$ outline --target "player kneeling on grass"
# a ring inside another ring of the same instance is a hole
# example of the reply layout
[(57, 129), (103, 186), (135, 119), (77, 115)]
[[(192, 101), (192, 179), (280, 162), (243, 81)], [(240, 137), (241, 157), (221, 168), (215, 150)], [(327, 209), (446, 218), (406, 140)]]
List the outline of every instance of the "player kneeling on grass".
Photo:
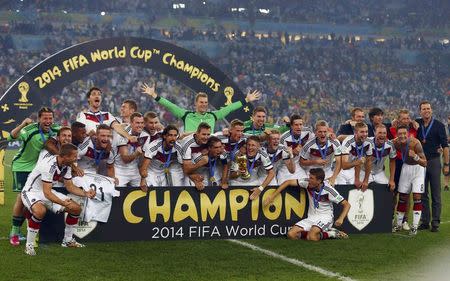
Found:
[(94, 190), (85, 191), (73, 184), (70, 166), (76, 162), (78, 149), (72, 144), (62, 144), (59, 155), (54, 155), (48, 154), (39, 160), (36, 166), (30, 174), (21, 194), (21, 198), (26, 208), (30, 211), (31, 215), (28, 220), (28, 229), (25, 253), (29, 255), (36, 255), (34, 247), (35, 241), (40, 228), (40, 224), (48, 209), (56, 213), (63, 212), (67, 212), (65, 233), (63, 241), (61, 245), (64, 247), (84, 247), (73, 238), (74, 228), (78, 221), (78, 217), (81, 211), (81, 207), (67, 196), (52, 189), (52, 183), (57, 181), (62, 178), (67, 191), (77, 196), (93, 198), (96, 195)]
[(308, 217), (295, 224), (289, 231), (287, 235), (289, 239), (295, 240), (302, 239), (314, 241), (336, 238), (348, 238), (347, 234), (332, 227), (333, 223), (333, 203), (340, 204), (344, 207), (338, 219), (334, 223), (336, 227), (340, 227), (348, 213), (350, 208), (350, 204), (326, 181), (324, 181), (325, 173), (322, 168), (314, 168), (309, 170), (309, 179), (288, 180), (279, 186), (277, 190), (264, 201), (264, 205), (266, 206), (272, 203), (274, 198), (283, 190), (289, 186), (298, 186), (307, 190), (309, 201)]

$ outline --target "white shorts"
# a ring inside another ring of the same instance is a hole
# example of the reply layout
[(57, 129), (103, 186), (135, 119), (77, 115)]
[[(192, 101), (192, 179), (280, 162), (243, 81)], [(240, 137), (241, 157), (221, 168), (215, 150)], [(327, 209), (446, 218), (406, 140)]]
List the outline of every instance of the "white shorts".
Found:
[(286, 166), (281, 167), (277, 173), (276, 177), (278, 183), (282, 183), (282, 182), (293, 179), (306, 178), (308, 177), (306, 170), (301, 167), (300, 165), (296, 165), (294, 173), (291, 173), (288, 171)]
[(415, 165), (411, 165), (404, 163), (401, 172), (398, 187), (398, 192), (406, 194), (413, 193), (424, 193), (425, 173), (425, 168), (417, 164)]
[(351, 168), (346, 170), (342, 169), (339, 173), (338, 176), (337, 176), (335, 184), (340, 185), (351, 185), (355, 183), (355, 169), (353, 168)]
[[(371, 173), (369, 177), (369, 183), (376, 182), (374, 183), (386, 185), (390, 182), (389, 181), (384, 171), (381, 171), (377, 173)], [(360, 173), (360, 180), (363, 181), (364, 179), (365, 173), (366, 172), (362, 171)]]
[(127, 173), (122, 173), (120, 172), (116, 169), (115, 177), (117, 178), (119, 182), (117, 186), (120, 187), (126, 187), (128, 184), (133, 187), (137, 187), (140, 186), (140, 180), (141, 178), (138, 170), (134, 172), (130, 171)]
[(162, 187), (168, 186), (168, 181), (167, 181), (165, 173), (162, 171), (161, 173), (157, 174), (152, 171), (153, 172), (148, 172), (148, 175), (146, 179), (147, 185), (147, 186)]
[[(44, 191), (35, 191), (31, 190), (33, 191), (22, 191), (21, 196), (22, 201), (25, 207), (31, 212), (32, 212), (32, 207), (35, 203), (40, 202), (49, 210), (56, 214), (57, 213), (65, 212), (64, 211), (65, 207), (61, 205), (55, 203), (46, 198), (43, 192)], [(64, 201), (65, 200), (69, 198), (69, 197), (63, 194), (52, 189), (51, 192), (60, 199)]]
[(185, 184), (185, 176), (181, 167), (171, 168), (172, 182), (173, 186), (184, 186)]
[(332, 227), (333, 223), (333, 218), (328, 216), (316, 216), (312, 217), (308, 217), (296, 223), (295, 225), (300, 227), (304, 229), (304, 231), (310, 231), (311, 227), (315, 226), (319, 227), (322, 231), (326, 231), (330, 229)]

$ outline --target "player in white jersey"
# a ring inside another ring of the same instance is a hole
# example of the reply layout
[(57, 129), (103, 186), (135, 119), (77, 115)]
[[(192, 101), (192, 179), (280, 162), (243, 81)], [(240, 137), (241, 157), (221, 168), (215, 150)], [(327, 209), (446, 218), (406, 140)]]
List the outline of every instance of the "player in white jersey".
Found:
[[(394, 178), (395, 176), (396, 160), (396, 150), (392, 142), (387, 139), (387, 129), (384, 124), (380, 124), (375, 127), (375, 137), (369, 139), (372, 143), (373, 150), (372, 167), (371, 173), (369, 179), (369, 183), (374, 182), (379, 184), (388, 185), (391, 191), (394, 191), (395, 186), (395, 182)], [(390, 175), (389, 180), (386, 176), (384, 163), (386, 158), (390, 159), (389, 160), (389, 165)], [(363, 174), (364, 176), (364, 171), (361, 171), (360, 180)]]
[[(117, 185), (118, 181), (116, 177), (115, 178), (114, 160), (116, 156), (112, 150), (111, 145), (111, 139), (112, 133), (110, 127), (104, 124), (98, 126), (95, 141), (91, 138), (86, 138), (84, 142), (78, 147), (78, 166), (86, 172), (94, 174), (102, 174), (114, 178)], [(106, 161), (106, 172), (103, 168)]]
[(157, 114), (153, 111), (149, 111), (144, 114), (144, 121), (145, 123), (144, 130), (149, 134), (150, 138), (150, 142), (160, 138), (162, 133), (163, 127), (161, 124)]
[(220, 131), (214, 135), (219, 138), (222, 143), (223, 143), (225, 152), (227, 156), (229, 162), (233, 162), (237, 153), (238, 153), (241, 148), (245, 146), (246, 139), (244, 137), (244, 122), (238, 119), (231, 120), (229, 131), (226, 135)]
[(267, 139), (266, 145), (262, 148), (268, 155), (274, 168), (275, 174), (276, 175), (272, 180), (269, 185), (274, 186), (284, 181), (279, 176), (278, 170), (280, 165), (283, 164), (285, 165), (290, 173), (295, 173), (295, 165), (293, 161), (293, 157), (292, 148), (289, 148), (284, 145), (280, 143), (281, 136), (279, 131), (276, 129), (271, 129)]
[(117, 155), (114, 162), (115, 175), (118, 180), (118, 187), (124, 187), (130, 185), (134, 187), (140, 186), (141, 178), (139, 174), (139, 162), (143, 153), (143, 148), (145, 144), (149, 142), (150, 137), (147, 133), (143, 131), (144, 125), (144, 118), (140, 113), (136, 112), (130, 116), (130, 124), (126, 129), (131, 135), (137, 137), (137, 142), (132, 143), (127, 139), (120, 136), (116, 143), (117, 145)]
[(89, 104), (89, 110), (86, 112), (80, 112), (77, 116), (76, 121), (80, 122), (86, 125), (86, 129), (89, 136), (95, 136), (97, 127), (102, 124), (105, 124), (109, 126), (114, 129), (117, 133), (133, 142), (136, 141), (135, 137), (129, 135), (118, 121), (112, 114), (108, 112), (100, 111), (102, 97), (101, 96), (102, 94), (100, 88), (92, 87), (88, 92), (86, 96)]
[(147, 192), (149, 186), (168, 186), (166, 187), (184, 185), (184, 175), (181, 167), (182, 163), (181, 146), (176, 142), (180, 131), (173, 125), (169, 125), (163, 130), (161, 138), (153, 141), (144, 145), (144, 158), (140, 166), (139, 171), (141, 177), (140, 186), (143, 191)]
[[(337, 177), (341, 169), (341, 149), (339, 141), (336, 139), (330, 139), (328, 123), (323, 120), (318, 120), (315, 125), (315, 137), (309, 141), (304, 145), (300, 154), (300, 164), (306, 168), (307, 172), (312, 168), (322, 168), (325, 172), (325, 177), (330, 184), (330, 185), (334, 186)], [(334, 169), (333, 168), (333, 159), (335, 164)]]
[[(369, 176), (371, 172), (373, 148), (371, 142), (367, 139), (368, 133), (368, 126), (364, 123), (356, 123), (354, 127), (355, 135), (346, 137), (342, 143), (341, 148), (342, 157), (341, 158), (341, 165), (342, 169), (339, 174), (336, 180), (336, 184), (349, 185), (354, 184), (357, 188), (361, 188), (364, 192), (368, 188)], [(360, 180), (360, 173), (362, 165), (364, 168), (365, 173), (363, 181)]]
[(182, 140), (182, 149), (183, 167), (183, 171), (185, 175), (185, 184), (190, 185), (194, 182), (202, 181), (197, 174), (191, 175), (192, 171), (194, 171), (198, 168), (204, 164), (200, 163), (195, 163), (192, 161), (200, 155), (206, 155), (208, 150), (207, 147), (207, 143), (211, 133), (211, 129), (210, 125), (204, 122), (201, 122), (198, 127), (196, 132), (194, 134), (190, 135)]
[(29, 255), (37, 255), (34, 248), (36, 237), (40, 228), (40, 224), (44, 217), (48, 209), (55, 213), (63, 212), (67, 212), (65, 233), (63, 241), (61, 245), (64, 247), (82, 247), (83, 245), (75, 241), (73, 237), (74, 227), (78, 221), (78, 217), (81, 211), (80, 206), (65, 195), (52, 189), (52, 183), (63, 177), (67, 191), (78, 196), (93, 198), (96, 194), (94, 190), (85, 191), (74, 185), (72, 181), (71, 170), (70, 165), (76, 162), (77, 156), (77, 147), (72, 144), (63, 144), (58, 155), (52, 155), (48, 154), (38, 161), (37, 165), (30, 174), (21, 194), (21, 198), (26, 208), (30, 211), (31, 215), (28, 221), (28, 229), (25, 253)]
[(191, 175), (191, 179), (198, 190), (203, 190), (207, 186), (216, 186), (220, 185), (222, 189), (228, 189), (228, 167), (227, 156), (224, 150), (223, 144), (221, 143), (220, 139), (212, 135), (207, 142), (208, 151), (206, 155), (201, 154), (196, 157), (193, 161), (197, 168), (190, 171)]
[(122, 125), (126, 124), (126, 125), (130, 124), (131, 120), (131, 115), (136, 112), (137, 112), (137, 105), (135, 101), (130, 99), (127, 99), (123, 101), (121, 106), (120, 109), (120, 117), (116, 118)]
[(349, 238), (345, 233), (332, 228), (334, 218), (333, 209), (333, 203), (342, 205), (342, 211), (338, 218), (334, 221), (336, 228), (341, 226), (350, 209), (350, 204), (326, 181), (324, 181), (325, 173), (322, 168), (312, 168), (309, 172), (309, 179), (289, 180), (280, 185), (276, 191), (265, 199), (264, 204), (266, 206), (272, 203), (274, 198), (283, 190), (289, 186), (298, 186), (306, 189), (309, 201), (308, 217), (296, 223), (289, 231), (287, 235), (289, 239), (295, 240), (302, 239), (313, 241), (317, 241), (332, 238)]
[(280, 165), (278, 173), (280, 180), (284, 181), (290, 179), (302, 178), (307, 177), (306, 172), (304, 168), (300, 166), (300, 153), (302, 148), (310, 139), (314, 138), (314, 133), (307, 131), (303, 131), (303, 120), (301, 116), (297, 114), (293, 114), (290, 119), (290, 131), (285, 132), (281, 137), (281, 143), (287, 147), (291, 148), (294, 156), (293, 160), (295, 164), (295, 171), (293, 174), (289, 172), (285, 165)]
[(414, 200), (413, 211), (413, 223), (410, 231), (410, 235), (416, 235), (423, 208), (421, 200), (422, 194), (424, 192), (425, 174), (425, 170), (427, 166), (427, 161), (420, 141), (413, 137), (408, 135), (409, 128), (406, 126), (399, 126), (397, 129), (397, 138), (392, 141), (397, 151), (401, 152), (403, 163), (398, 186), (399, 200), (397, 207), (397, 223), (393, 228), (394, 233), (402, 228), (403, 218), (406, 211), (406, 202), (409, 198), (409, 195), (412, 191)]
[(248, 136), (246, 144), (245, 151), (240, 151), (236, 157), (235, 162), (231, 163), (230, 174), (230, 185), (235, 186), (258, 186), (260, 187), (250, 189), (252, 192), (249, 199), (253, 200), (256, 199), (264, 188), (269, 185), (272, 180), (275, 176), (273, 166), (267, 153), (261, 149), (261, 141), (259, 136)]

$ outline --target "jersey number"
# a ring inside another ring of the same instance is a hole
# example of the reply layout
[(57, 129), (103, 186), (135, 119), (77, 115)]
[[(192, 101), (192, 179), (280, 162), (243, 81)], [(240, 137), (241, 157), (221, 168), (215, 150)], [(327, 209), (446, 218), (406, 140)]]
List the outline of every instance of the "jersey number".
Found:
[[(103, 189), (102, 187), (98, 187), (99, 192), (100, 190), (101, 196), (101, 200), (103, 203), (104, 199), (104, 194)], [(95, 184), (91, 184), (90, 187), (95, 190), (96, 194), (97, 192), (97, 186)]]

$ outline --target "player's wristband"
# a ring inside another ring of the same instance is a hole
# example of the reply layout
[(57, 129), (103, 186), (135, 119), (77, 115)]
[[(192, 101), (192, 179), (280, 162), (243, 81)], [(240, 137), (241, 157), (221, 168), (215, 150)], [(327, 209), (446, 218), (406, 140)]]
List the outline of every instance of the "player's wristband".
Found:
[(259, 186), (258, 188), (261, 192), (265, 189), (264, 188), (263, 186)]
[(419, 161), (420, 159), (420, 157), (416, 154), (413, 159), (416, 161)]

